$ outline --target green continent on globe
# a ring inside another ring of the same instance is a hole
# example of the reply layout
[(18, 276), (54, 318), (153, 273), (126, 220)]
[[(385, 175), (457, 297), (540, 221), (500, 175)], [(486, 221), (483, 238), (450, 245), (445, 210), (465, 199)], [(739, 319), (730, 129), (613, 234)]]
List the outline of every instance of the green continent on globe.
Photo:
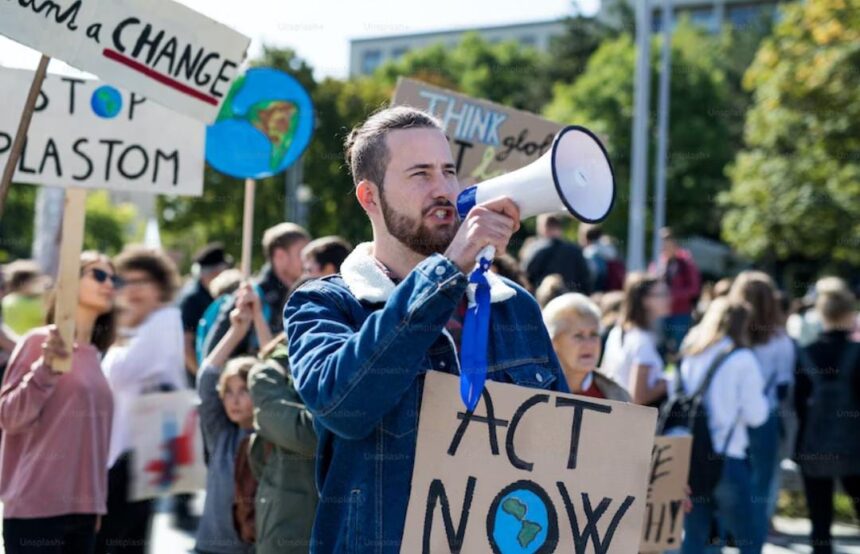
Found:
[(265, 100), (252, 105), (248, 113), (248, 119), (252, 125), (263, 133), (272, 145), (270, 160), (271, 169), (276, 170), (280, 165), (286, 155), (296, 131), (299, 111), (296, 105), (291, 102), (282, 100)]
[(115, 100), (112, 96), (109, 91), (105, 90), (101, 90), (97, 92), (100, 103), (101, 102), (104, 111), (107, 116), (115, 115), (119, 108)]
[(525, 520), (528, 509), (526, 505), (517, 498), (509, 498), (503, 502), (502, 507), (503, 511), (514, 517), (522, 524), (517, 539), (520, 546), (524, 548), (530, 545), (541, 531), (542, 527), (537, 523)]

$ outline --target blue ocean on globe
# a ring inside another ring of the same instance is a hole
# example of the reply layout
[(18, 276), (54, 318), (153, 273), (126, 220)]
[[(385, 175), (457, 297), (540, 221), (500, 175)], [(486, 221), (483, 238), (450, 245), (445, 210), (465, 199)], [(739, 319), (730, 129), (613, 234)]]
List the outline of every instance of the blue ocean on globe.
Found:
[(278, 174), (291, 166), (308, 146), (313, 132), (315, 118), (311, 98), (298, 81), (288, 74), (269, 68), (252, 68), (234, 82), (228, 95), (225, 99), (215, 123), (207, 127), (206, 144), (206, 161), (219, 172), (238, 178), (263, 178)]
[(542, 499), (532, 491), (525, 489), (515, 489), (506, 495), (499, 501), (495, 516), (494, 528), (492, 532), (492, 536), (499, 551), (505, 554), (534, 554), (543, 546), (547, 538), (548, 528), (548, 511)]
[(103, 85), (94, 91), (91, 98), (91, 106), (94, 113), (100, 117), (108, 119), (112, 118), (119, 114), (122, 107), (122, 94), (115, 88), (108, 85)]

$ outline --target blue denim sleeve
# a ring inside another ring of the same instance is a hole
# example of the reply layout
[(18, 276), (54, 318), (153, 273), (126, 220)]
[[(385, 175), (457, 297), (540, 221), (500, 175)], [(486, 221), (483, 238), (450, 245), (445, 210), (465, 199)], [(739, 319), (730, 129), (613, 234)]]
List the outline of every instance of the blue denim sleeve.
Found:
[(399, 401), (423, 369), (421, 363), (428, 349), (438, 337), (466, 290), (467, 279), (453, 263), (440, 255), (434, 255), (423, 261), (397, 286), (384, 307), (371, 313), (357, 331), (351, 323), (345, 304), (347, 291), (334, 290), (336, 286), (323, 282), (312, 282), (296, 291), (287, 302), (284, 315), (290, 360), (297, 390), (318, 422), (339, 436), (355, 439), (366, 437)]

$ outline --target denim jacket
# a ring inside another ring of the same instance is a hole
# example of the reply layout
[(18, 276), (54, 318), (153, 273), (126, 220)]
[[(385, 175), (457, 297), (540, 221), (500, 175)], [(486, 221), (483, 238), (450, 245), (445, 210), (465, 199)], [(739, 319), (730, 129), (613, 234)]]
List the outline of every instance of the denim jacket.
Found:
[[(341, 274), (307, 283), (292, 295), (285, 309), (285, 325), (296, 388), (314, 417), (319, 438), (316, 476), (320, 500), (314, 525), (311, 551), (315, 553), (399, 553), (410, 492), (424, 375), (429, 369), (458, 374), (457, 354), (451, 336), (443, 329), (467, 291), (467, 279), (452, 262), (439, 254), (428, 257), (395, 286), (371, 256), (371, 244), (362, 244), (344, 262)], [(535, 300), (523, 289), (494, 275), (490, 276), (492, 309), (487, 372), (490, 380), (567, 393), (568, 389)]]

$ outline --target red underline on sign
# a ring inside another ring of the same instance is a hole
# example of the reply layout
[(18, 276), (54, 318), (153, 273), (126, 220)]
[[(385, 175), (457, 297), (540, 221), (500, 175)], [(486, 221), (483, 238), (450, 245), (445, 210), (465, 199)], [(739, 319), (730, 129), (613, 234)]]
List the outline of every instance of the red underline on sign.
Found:
[(159, 73), (135, 60), (109, 49), (103, 49), (103, 55), (107, 58), (120, 63), (159, 82), (176, 90), (190, 96), (214, 106), (218, 106), (218, 100), (215, 98), (202, 93), (172, 78)]

